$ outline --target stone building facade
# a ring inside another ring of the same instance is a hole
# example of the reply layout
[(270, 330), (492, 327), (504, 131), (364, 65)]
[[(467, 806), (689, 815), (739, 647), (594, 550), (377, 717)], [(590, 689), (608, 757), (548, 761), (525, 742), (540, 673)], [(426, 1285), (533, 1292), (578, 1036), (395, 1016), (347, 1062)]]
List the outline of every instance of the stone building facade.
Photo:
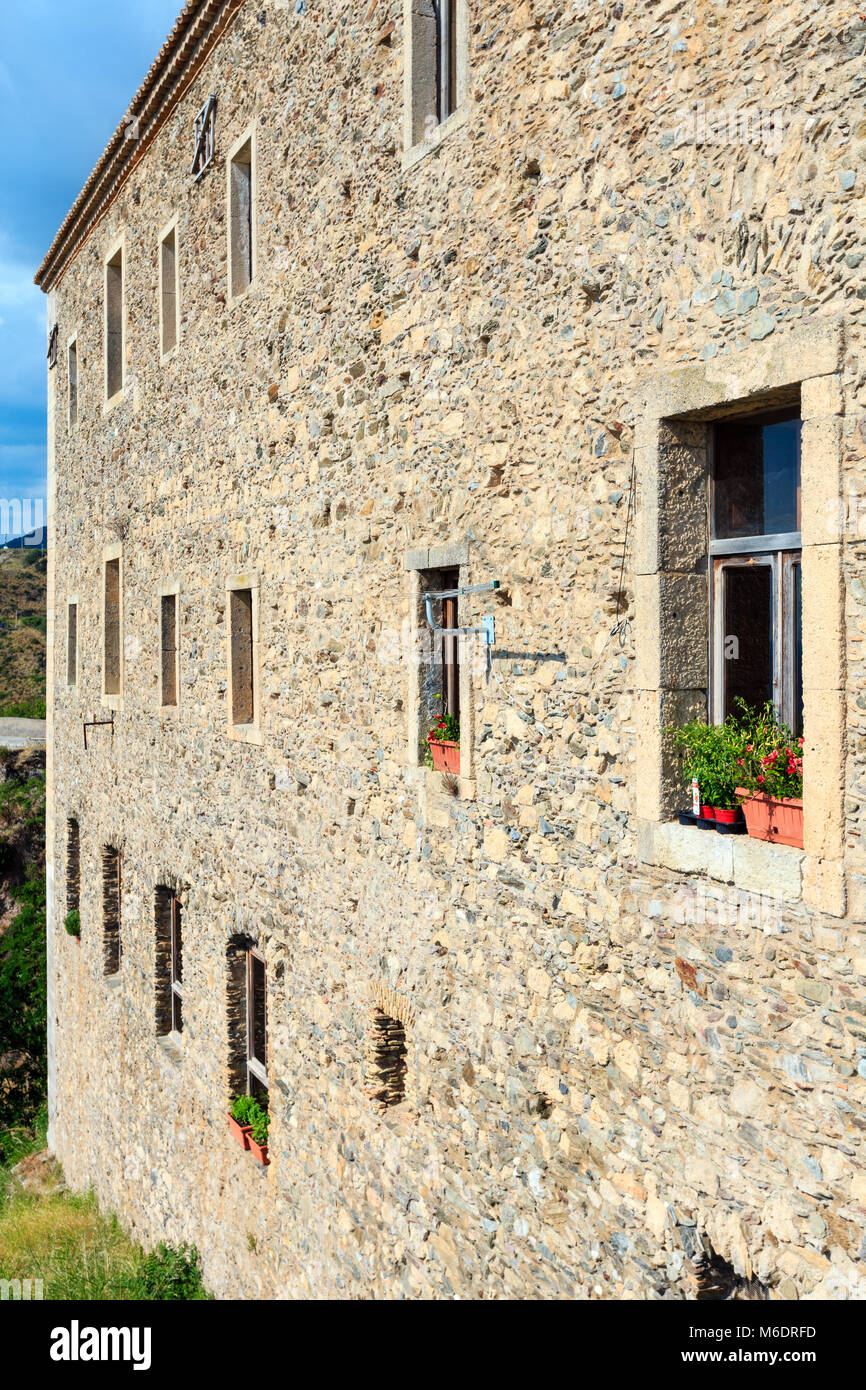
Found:
[[(710, 1263), (774, 1298), (864, 1297), (866, 1019), (866, 428), (863, 59), (866, 25), (854, 4), (571, 0), (194, 0), (185, 10), (38, 272), (59, 349), (49, 376), (50, 643), (49, 898), (51, 1141), (73, 1185), (89, 1185), (145, 1242), (194, 1240), (210, 1288), (223, 1297), (691, 1297)], [(800, 422), (805, 850), (705, 832), (675, 822), (683, 798), (666, 727), (712, 702), (707, 484), (714, 429), (770, 413)], [(424, 596), (499, 582), (499, 589), (458, 595), (459, 627), (496, 630), (459, 637), (460, 776), (430, 771), (422, 754), (442, 675)], [(235, 1091), (268, 1085), (271, 1164), (262, 1166), (229, 1136), (225, 1111)], [(80, 939), (63, 930), (77, 907)]]

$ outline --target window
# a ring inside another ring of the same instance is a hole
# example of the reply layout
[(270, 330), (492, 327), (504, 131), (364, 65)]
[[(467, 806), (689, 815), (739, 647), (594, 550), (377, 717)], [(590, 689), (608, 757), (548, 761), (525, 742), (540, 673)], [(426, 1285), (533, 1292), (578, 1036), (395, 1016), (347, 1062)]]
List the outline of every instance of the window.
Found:
[(406, 1097), (407, 1055), (406, 1027), (402, 1021), (386, 1013), (382, 1008), (377, 1007), (372, 1010), (367, 1042), (366, 1093), (381, 1111), (400, 1104)]
[(120, 972), (122, 949), (121, 936), (122, 898), (122, 856), (120, 850), (111, 846), (104, 846), (102, 856), (103, 880), (102, 888), (103, 902), (103, 964), (105, 976), (110, 977)]
[(252, 136), (248, 136), (230, 158), (228, 164), (229, 236), (229, 293), (232, 298), (242, 294), (252, 282), (255, 268), (254, 225), (254, 160)]
[(178, 650), (177, 635), (178, 613), (178, 594), (165, 594), (161, 598), (161, 705), (168, 707), (176, 707), (178, 702)]
[(254, 661), (255, 652), (253, 591), (249, 589), (232, 589), (229, 594), (230, 646), (230, 677), (231, 721), (236, 726), (254, 725), (255, 720), (255, 684)]
[(105, 266), (105, 361), (106, 399), (111, 400), (124, 386), (124, 281), (123, 248), (119, 247)]
[(78, 368), (77, 339), (73, 339), (70, 343), (68, 349), (68, 421), (70, 426), (74, 426), (78, 420)]
[(467, 42), (467, 23), (464, 0), (404, 0), (407, 5), (409, 54), (407, 64), (407, 90), (408, 145), (414, 146), (431, 139), (437, 131), (463, 104), (464, 95)]
[(267, 1092), (268, 1086), (267, 1063), (267, 992), (266, 969), (263, 957), (254, 949), (247, 951), (247, 1093), (253, 1095), (260, 1095)]
[(108, 696), (120, 694), (122, 681), (122, 629), (120, 557), (106, 559), (104, 567), (104, 642), (103, 693)]
[(172, 226), (164, 235), (160, 244), (160, 318), (161, 354), (166, 357), (175, 347), (178, 340), (178, 278), (177, 255), (177, 226)]
[(196, 182), (212, 162), (215, 150), (215, 123), (217, 99), (212, 94), (194, 119), (194, 155), (190, 173), (191, 172)]
[(47, 356), (49, 369), (50, 370), (56, 367), (57, 362), (58, 342), (58, 325), (55, 323), (50, 332)]
[(452, 632), (459, 626), (459, 600), (456, 594), (434, 599), (431, 604), (433, 617), (439, 631), (432, 631), (427, 620), (425, 596), (456, 590), (461, 585), (459, 568), (444, 568), (422, 571), (419, 576), (421, 608), (420, 621), (422, 665), (420, 694), (421, 700), (421, 739), (425, 742), (431, 726), (440, 715), (447, 715), (460, 722), (460, 638)]
[(155, 894), (156, 959), (157, 996), (156, 1005), (156, 1030), (159, 1037), (171, 1035), (179, 1036), (183, 1033), (182, 945), (181, 904), (176, 892), (169, 887), (159, 886)]
[(740, 699), (756, 710), (771, 702), (779, 715), (799, 736), (803, 726), (801, 604), (801, 423), (796, 411), (716, 423), (711, 435), (710, 519), (712, 695), (712, 715), (718, 723), (737, 710)]
[(80, 830), (78, 820), (70, 817), (67, 821), (67, 853), (66, 898), (67, 913), (80, 911)]
[(78, 678), (78, 603), (70, 600), (67, 604), (67, 687), (76, 687)]

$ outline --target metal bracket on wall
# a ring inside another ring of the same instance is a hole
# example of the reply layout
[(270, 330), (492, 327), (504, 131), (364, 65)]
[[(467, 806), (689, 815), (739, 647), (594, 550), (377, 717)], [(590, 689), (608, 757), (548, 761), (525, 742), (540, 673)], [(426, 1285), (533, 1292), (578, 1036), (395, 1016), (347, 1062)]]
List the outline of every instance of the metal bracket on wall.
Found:
[(111, 719), (87, 721), (83, 723), (84, 748), (87, 750), (88, 746), (87, 732), (88, 728), (103, 727), (111, 727), (112, 733), (112, 739), (114, 732), (114, 713), (112, 712)]
[(500, 587), (500, 581), (493, 581), (482, 585), (433, 592), (423, 595), (428, 625), (436, 633), (447, 636), (472, 635), (481, 635), (486, 646), (493, 647), (495, 640), (495, 619), (492, 615), (484, 616), (480, 627), (443, 628), (436, 624), (433, 615), (432, 602), (452, 598), (460, 598), (472, 594), (497, 591)]

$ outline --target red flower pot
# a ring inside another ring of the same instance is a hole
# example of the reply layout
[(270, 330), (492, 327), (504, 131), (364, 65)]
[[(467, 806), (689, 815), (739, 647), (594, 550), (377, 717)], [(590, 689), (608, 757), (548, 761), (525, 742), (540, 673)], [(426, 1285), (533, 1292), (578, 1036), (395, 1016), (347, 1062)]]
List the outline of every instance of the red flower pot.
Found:
[(737, 795), (743, 798), (742, 807), (750, 837), (804, 849), (803, 799), (785, 798), (774, 798), (764, 793), (754, 793), (738, 787)]
[(740, 808), (735, 808), (731, 809), (725, 808), (713, 808), (713, 815), (717, 822), (724, 824), (734, 824), (739, 820), (740, 814)]
[(702, 805), (701, 810), (701, 818), (708, 820), (715, 820), (715, 809), (708, 805)]
[(227, 1113), (230, 1131), (234, 1137), (244, 1150), (246, 1150), (251, 1147), (250, 1137), (252, 1130), (252, 1126), (242, 1126), (232, 1117), (230, 1113)]
[(268, 1144), (260, 1145), (254, 1140), (250, 1133), (248, 1144), (250, 1150), (258, 1161), (264, 1166), (268, 1166), (270, 1162), (268, 1155)]
[(459, 776), (460, 770), (460, 747), (458, 743), (449, 741), (439, 741), (430, 739), (427, 743), (430, 749), (434, 767), (436, 771), (454, 774)]

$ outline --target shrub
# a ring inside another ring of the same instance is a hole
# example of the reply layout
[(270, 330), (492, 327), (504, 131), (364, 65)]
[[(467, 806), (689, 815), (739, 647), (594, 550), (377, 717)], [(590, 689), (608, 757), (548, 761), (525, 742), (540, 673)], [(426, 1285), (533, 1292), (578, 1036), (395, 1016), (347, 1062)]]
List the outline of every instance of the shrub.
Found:
[(142, 1299), (166, 1301), (189, 1301), (207, 1299), (208, 1295), (203, 1287), (199, 1263), (199, 1253), (196, 1247), (183, 1243), (176, 1248), (161, 1242), (156, 1250), (144, 1258), (140, 1275), (141, 1291), (139, 1295)]
[(735, 718), (731, 716), (722, 725), (709, 725), (702, 721), (694, 720), (678, 729), (669, 729), (676, 747), (684, 752), (683, 771), (686, 784), (697, 779), (702, 804), (724, 809), (733, 809), (739, 804), (735, 789), (738, 784), (737, 760), (744, 742), (743, 734)]
[(76, 909), (70, 911), (65, 918), (64, 925), (66, 932), (71, 936), (80, 938), (81, 932), (80, 912)]

